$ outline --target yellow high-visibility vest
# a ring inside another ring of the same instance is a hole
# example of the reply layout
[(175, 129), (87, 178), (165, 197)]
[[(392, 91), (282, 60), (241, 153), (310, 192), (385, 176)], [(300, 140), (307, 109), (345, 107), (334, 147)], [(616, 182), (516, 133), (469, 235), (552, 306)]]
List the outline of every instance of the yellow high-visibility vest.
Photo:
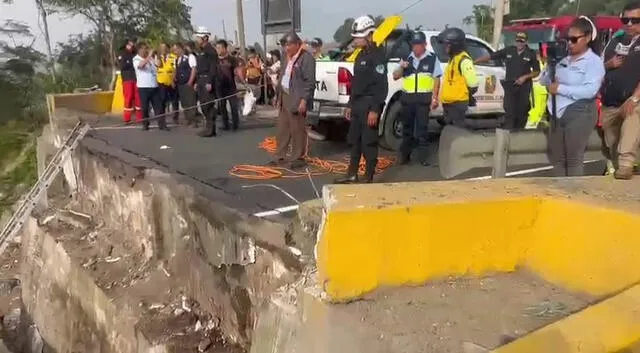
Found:
[(421, 59), (416, 68), (414, 65), (416, 58), (412, 56), (408, 57), (409, 65), (404, 71), (405, 75), (402, 82), (403, 91), (408, 94), (427, 94), (433, 92), (435, 84), (435, 80), (433, 76), (433, 73), (437, 64), (435, 55), (429, 54)]
[(169, 86), (173, 83), (173, 79), (175, 68), (175, 63), (177, 58), (172, 52), (166, 56), (166, 59), (162, 57), (160, 59), (162, 63), (162, 67), (158, 67), (157, 78), (158, 83)]
[(465, 59), (471, 60), (470, 56), (464, 51), (450, 59), (443, 76), (443, 83), (441, 91), (441, 101), (445, 104), (464, 102), (469, 101), (469, 89), (465, 79), (461, 71), (461, 61)]
[(429, 93), (433, 92), (435, 81), (431, 73), (420, 72), (403, 78), (402, 86), (405, 93)]

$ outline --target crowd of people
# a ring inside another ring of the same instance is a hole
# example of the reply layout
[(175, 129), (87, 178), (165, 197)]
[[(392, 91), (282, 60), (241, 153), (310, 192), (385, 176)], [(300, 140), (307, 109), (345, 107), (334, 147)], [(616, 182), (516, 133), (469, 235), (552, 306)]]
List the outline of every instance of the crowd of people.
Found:
[[(282, 37), (279, 48), (262, 55), (251, 49), (245, 59), (224, 40), (217, 40), (214, 48), (209, 41), (210, 33), (202, 27), (195, 32), (196, 41), (172, 46), (161, 44), (156, 52), (144, 43), (128, 42), (120, 58), (125, 103), (124, 120), (130, 122), (133, 111), (145, 130), (149, 128), (149, 110), (153, 107), (159, 129), (166, 130), (165, 112), (170, 108), (174, 122), (179, 120), (178, 108), (181, 104), (187, 124), (197, 125), (197, 105), (204, 116), (205, 125), (199, 136), (216, 136), (216, 116), (221, 115), (224, 130), (237, 130), (239, 126), (238, 82), (245, 85), (256, 100), (279, 107), (277, 151), (271, 165), (278, 166), (291, 162), (290, 168), (299, 168), (305, 165), (308, 132), (306, 115), (313, 105), (316, 61), (329, 60), (323, 53), (321, 39), (315, 38), (305, 43), (294, 31)], [(491, 57), (477, 58), (475, 63), (491, 59), (501, 59), (506, 65), (504, 109), (506, 113), (503, 127), (513, 130), (524, 129), (529, 114), (532, 82), (535, 78), (548, 92), (547, 110), (550, 116), (548, 138), (551, 163), (556, 176), (579, 176), (584, 174), (584, 158), (586, 147), (598, 120), (597, 98), (602, 102), (602, 133), (607, 155), (614, 165), (616, 179), (629, 179), (633, 176), (640, 140), (640, 44), (640, 2), (634, 1), (627, 5), (620, 17), (624, 30), (614, 35), (603, 49), (598, 48), (596, 26), (587, 16), (577, 17), (566, 34), (567, 54), (553, 65), (555, 72), (539, 63), (543, 56), (527, 47), (527, 33), (517, 34), (515, 45), (496, 52)], [(424, 32), (416, 31), (411, 39), (412, 53), (401, 61), (391, 78), (403, 81), (403, 141), (399, 152), (401, 164), (409, 163), (414, 150), (423, 165), (429, 165), (426, 153), (428, 114), (442, 103), (447, 123), (465, 127), (465, 117), (479, 84), (473, 61), (465, 49), (465, 32), (457, 28), (447, 28), (437, 37), (450, 57), (446, 70), (442, 71), (435, 55), (428, 51)], [(357, 18), (352, 28), (353, 46), (362, 50), (354, 65), (351, 96), (346, 118), (351, 122), (347, 139), (352, 149), (350, 165), (346, 176), (335, 181), (339, 183), (357, 183), (361, 155), (366, 159), (366, 182), (373, 182), (378, 154), (378, 125), (388, 91), (387, 62), (383, 50), (374, 43), (375, 22), (369, 15)], [(294, 153), (288, 160), (285, 152), (290, 150)]]
[[(160, 43), (156, 49), (144, 42), (133, 39), (127, 40), (118, 58), (124, 97), (124, 122), (131, 123), (135, 114), (135, 121), (142, 124), (143, 130), (148, 130), (151, 121), (156, 119), (159, 130), (168, 130), (166, 117), (172, 118), (174, 123), (179, 124), (181, 115), (188, 126), (198, 127), (203, 120), (199, 115), (204, 115), (204, 128), (198, 135), (205, 137), (216, 136), (216, 117), (221, 116), (223, 130), (238, 130), (240, 121), (240, 106), (239, 97), (241, 93), (249, 92), (257, 104), (275, 104), (276, 86), (281, 65), (282, 50), (273, 50), (263, 55), (254, 48), (245, 48), (246, 56), (241, 56), (241, 50), (222, 38), (210, 43), (211, 34), (205, 27), (199, 27), (194, 34), (195, 41), (177, 42), (172, 44)], [(317, 48), (321, 47), (321, 40), (317, 38), (308, 44)], [(253, 105), (244, 111), (248, 114), (254, 111)]]

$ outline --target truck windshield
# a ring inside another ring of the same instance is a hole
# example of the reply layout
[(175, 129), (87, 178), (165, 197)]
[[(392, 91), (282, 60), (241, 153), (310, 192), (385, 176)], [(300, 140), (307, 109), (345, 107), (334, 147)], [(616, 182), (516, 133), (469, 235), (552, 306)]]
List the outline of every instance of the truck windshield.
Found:
[(515, 38), (517, 33), (521, 32), (525, 32), (528, 36), (528, 45), (531, 49), (538, 50), (539, 48), (539, 44), (542, 43), (552, 41), (555, 39), (555, 32), (553, 28), (536, 28), (538, 29), (515, 30), (504, 30), (502, 36), (502, 43), (505, 47), (515, 45)]

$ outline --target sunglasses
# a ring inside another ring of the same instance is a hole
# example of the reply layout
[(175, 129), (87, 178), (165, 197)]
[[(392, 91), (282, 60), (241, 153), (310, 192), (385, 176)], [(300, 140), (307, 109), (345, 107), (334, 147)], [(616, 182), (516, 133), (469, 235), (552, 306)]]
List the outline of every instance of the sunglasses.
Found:
[(620, 19), (622, 24), (625, 25), (635, 25), (640, 24), (640, 17), (621, 17)]
[(580, 36), (571, 36), (567, 37), (567, 39), (570, 43), (575, 44), (582, 38), (586, 36), (587, 35), (582, 35)]

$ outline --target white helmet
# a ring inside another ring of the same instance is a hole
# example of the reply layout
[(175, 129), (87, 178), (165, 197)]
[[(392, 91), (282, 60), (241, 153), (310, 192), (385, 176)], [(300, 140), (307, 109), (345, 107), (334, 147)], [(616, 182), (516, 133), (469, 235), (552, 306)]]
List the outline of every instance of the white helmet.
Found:
[(195, 36), (200, 37), (210, 36), (211, 34), (206, 27), (202, 26), (198, 26), (196, 29), (196, 31), (194, 33)]
[(374, 32), (376, 27), (374, 19), (369, 16), (361, 16), (354, 21), (352, 28), (351, 36), (357, 38), (361, 38), (365, 37)]

